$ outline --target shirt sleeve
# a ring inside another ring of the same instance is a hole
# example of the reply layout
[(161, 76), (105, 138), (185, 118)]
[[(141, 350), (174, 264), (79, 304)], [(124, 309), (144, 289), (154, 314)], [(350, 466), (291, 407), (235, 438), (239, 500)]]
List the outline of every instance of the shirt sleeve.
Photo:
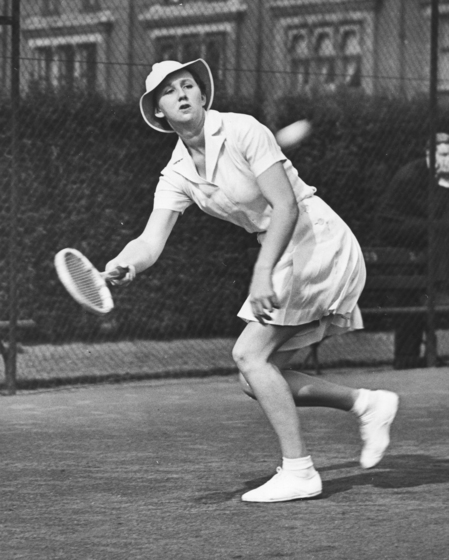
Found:
[(240, 147), (256, 178), (273, 165), (278, 162), (283, 162), (287, 159), (277, 143), (273, 134), (269, 129), (254, 118), (248, 116), (243, 120), (240, 132)]
[(189, 206), (193, 204), (193, 201), (184, 190), (181, 185), (177, 185), (175, 181), (170, 181), (168, 177), (162, 176), (156, 188), (153, 209), (167, 209), (183, 213)]

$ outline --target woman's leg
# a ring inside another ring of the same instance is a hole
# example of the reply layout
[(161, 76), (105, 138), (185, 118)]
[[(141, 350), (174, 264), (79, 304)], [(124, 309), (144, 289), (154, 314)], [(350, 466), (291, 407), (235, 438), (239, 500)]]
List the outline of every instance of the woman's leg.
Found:
[(271, 424), (279, 439), (282, 453), (284, 457), (291, 458), (306, 456), (307, 452), (301, 433), (296, 408), (289, 385), (271, 358), (280, 346), (294, 334), (296, 327), (283, 327), (271, 325), (262, 325), (252, 321), (247, 326), (233, 348), (233, 358), (238, 368)]
[[(288, 368), (295, 351), (289, 352), (279, 352), (272, 356), (272, 362), (280, 370), (290, 389), (295, 403), (297, 407), (314, 406), (328, 407), (354, 413), (360, 423), (360, 432), (363, 445), (360, 461), (362, 468), (371, 468), (377, 465), (383, 457), (390, 443), (390, 427), (396, 415), (399, 398), (394, 392), (380, 390), (372, 391), (364, 389), (355, 389), (329, 382)], [(247, 395), (255, 399), (257, 398), (255, 393), (241, 373), (239, 377), (242, 388)]]
[[(350, 411), (354, 406), (356, 400), (359, 394), (359, 390), (326, 381), (326, 380), (291, 369), (289, 365), (296, 351), (287, 351), (277, 352), (271, 359), (272, 363), (281, 371), (284, 378), (287, 382), (294, 399), (296, 406), (301, 407), (311, 406), (335, 408), (344, 411)], [(254, 398), (256, 398), (250, 386), (241, 373), (239, 379), (245, 393)]]
[(299, 327), (284, 327), (272, 325), (262, 325), (255, 322), (249, 323), (235, 345), (233, 352), (234, 359), (241, 373), (250, 386), (258, 402), (278, 437), (283, 457), (282, 469), (267, 483), (261, 487), (251, 491), (242, 496), (242, 501), (263, 502), (284, 501), (302, 498), (309, 498), (320, 494), (322, 489), (320, 477), (313, 467), (311, 459), (307, 454), (305, 443), (301, 433), (298, 415), (290, 387), (278, 368), (271, 360), (272, 355), (297, 331)]

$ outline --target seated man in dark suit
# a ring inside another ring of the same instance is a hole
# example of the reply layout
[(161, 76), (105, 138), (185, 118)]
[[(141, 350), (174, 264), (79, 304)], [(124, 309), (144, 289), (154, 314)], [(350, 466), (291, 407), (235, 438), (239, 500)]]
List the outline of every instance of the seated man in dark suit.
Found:
[[(393, 178), (390, 186), (384, 195), (378, 215), (378, 232), (380, 243), (386, 246), (407, 248), (414, 251), (426, 251), (428, 243), (429, 173), (429, 146), (427, 146), (425, 157), (413, 161), (401, 168)], [(449, 304), (449, 134), (438, 133), (436, 139), (436, 153), (435, 222), (436, 282), (437, 302), (445, 298)], [(395, 369), (423, 366), (420, 360), (420, 348), (426, 323), (425, 317), (415, 316), (397, 319), (395, 341)], [(421, 305), (426, 294), (415, 292), (408, 292), (401, 303), (411, 305)]]

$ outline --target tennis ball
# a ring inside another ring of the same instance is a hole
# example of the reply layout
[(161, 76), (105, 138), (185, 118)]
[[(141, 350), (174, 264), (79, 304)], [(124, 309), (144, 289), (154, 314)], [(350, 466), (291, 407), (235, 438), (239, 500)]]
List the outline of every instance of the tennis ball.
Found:
[(304, 119), (295, 122), (281, 129), (277, 132), (275, 136), (278, 143), (282, 150), (283, 149), (291, 148), (302, 142), (310, 133), (312, 128), (310, 123), (308, 120)]

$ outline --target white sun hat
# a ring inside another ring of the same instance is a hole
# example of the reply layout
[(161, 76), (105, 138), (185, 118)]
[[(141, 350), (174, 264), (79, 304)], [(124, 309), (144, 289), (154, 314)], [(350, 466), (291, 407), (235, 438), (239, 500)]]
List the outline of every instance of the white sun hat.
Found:
[(154, 93), (156, 89), (165, 79), (169, 75), (182, 69), (190, 69), (202, 81), (205, 87), (206, 102), (205, 109), (207, 110), (211, 107), (214, 95), (214, 86), (212, 74), (209, 65), (202, 59), (199, 59), (183, 64), (179, 62), (169, 60), (154, 64), (151, 72), (147, 77), (145, 83), (146, 87), (146, 91), (140, 99), (140, 107), (142, 115), (147, 124), (156, 130), (167, 133), (174, 132), (168, 124), (165, 118), (159, 118), (155, 116)]

